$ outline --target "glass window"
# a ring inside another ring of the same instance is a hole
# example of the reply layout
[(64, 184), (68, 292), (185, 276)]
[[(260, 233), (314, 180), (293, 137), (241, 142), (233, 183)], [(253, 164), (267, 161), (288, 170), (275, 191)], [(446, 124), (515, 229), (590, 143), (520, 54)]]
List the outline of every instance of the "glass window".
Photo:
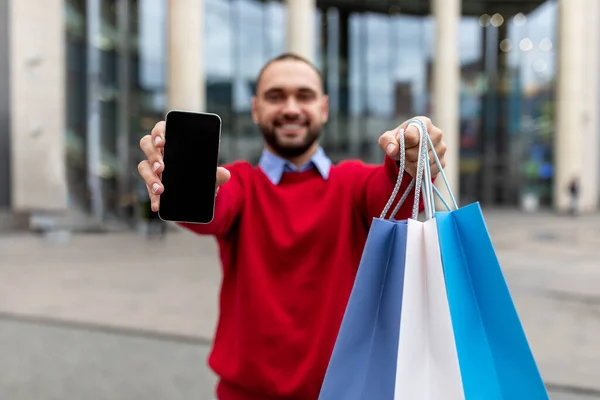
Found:
[(143, 102), (147, 107), (162, 112), (166, 106), (164, 99), (166, 72), (166, 58), (167, 54), (166, 47), (166, 0), (134, 0), (131, 8), (133, 24), (132, 32), (136, 65), (135, 71), (136, 77), (135, 84), (145, 95), (150, 96)]
[(507, 40), (510, 47), (507, 51), (510, 68), (514, 71), (512, 90), (509, 103), (511, 113), (510, 124), (508, 128), (512, 146), (510, 151), (511, 163), (521, 168), (514, 170), (513, 176), (518, 176), (521, 183), (519, 190), (519, 196), (535, 196), (542, 205), (550, 206), (552, 202), (553, 150), (555, 95), (556, 59), (555, 49), (557, 20), (557, 1), (548, 1), (527, 15), (517, 15), (509, 20)]
[[(262, 66), (271, 58), (286, 51), (286, 4), (277, 1), (235, 0), (205, 0), (205, 36), (204, 55), (206, 75), (207, 110), (219, 114), (223, 119), (221, 161), (225, 163), (237, 159), (257, 161), (263, 146), (263, 140), (251, 117), (251, 99), (254, 94), (257, 76)], [(321, 22), (318, 11), (315, 28), (318, 36)], [(317, 55), (317, 65), (322, 61)]]
[(461, 118), (460, 123), (461, 141), (461, 198), (463, 202), (479, 201), (489, 204), (507, 204), (518, 205), (526, 196), (533, 196), (543, 204), (550, 204), (553, 172), (552, 161), (552, 150), (555, 64), (556, 56), (553, 49), (556, 25), (556, 1), (548, 1), (527, 14), (515, 4), (514, 15), (495, 15), (467, 16), (462, 18), (460, 30), (461, 78)]
[[(334, 147), (340, 152), (338, 158), (355, 157), (372, 162), (380, 162), (382, 155), (376, 140), (382, 133), (397, 126), (403, 121), (413, 115), (426, 113), (428, 108), (429, 72), (431, 68), (433, 27), (431, 17), (399, 15), (392, 10), (392, 14), (376, 13), (354, 13), (350, 15), (348, 23), (344, 23), (345, 14), (339, 13), (339, 44), (343, 47), (345, 40), (342, 35), (349, 37), (348, 69), (349, 77), (340, 76), (336, 78), (340, 86), (340, 112), (333, 124), (337, 132), (330, 132), (338, 141)], [(349, 105), (346, 112), (344, 105), (344, 82), (346, 78), (349, 83), (348, 95)], [(344, 66), (345, 59), (342, 47), (339, 52), (339, 61)], [(340, 69), (342, 75), (344, 70)]]
[(76, 209), (88, 210), (89, 206), (87, 191), (87, 167), (85, 155), (87, 142), (86, 138), (87, 126), (87, 82), (86, 59), (87, 55), (86, 14), (85, 0), (70, 0), (65, 3), (66, 45), (66, 160), (67, 178), (70, 206)]

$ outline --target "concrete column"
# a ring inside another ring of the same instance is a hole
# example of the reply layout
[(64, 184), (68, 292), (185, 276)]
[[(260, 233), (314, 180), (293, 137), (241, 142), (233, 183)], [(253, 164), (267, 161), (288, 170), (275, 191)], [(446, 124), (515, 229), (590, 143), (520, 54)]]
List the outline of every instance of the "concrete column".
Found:
[(168, 0), (168, 21), (167, 25), (168, 33), (167, 92), (167, 108), (191, 111), (205, 111), (206, 103), (206, 94), (204, 65), (202, 61), (204, 56), (204, 0)]
[(42, 7), (37, 0), (11, 0), (9, 4), (8, 16), (9, 26), (10, 99), (11, 165), (11, 204), (14, 212), (66, 210), (67, 205), (67, 194), (65, 148), (65, 53), (64, 0), (46, 0)]
[(316, 0), (287, 0), (287, 47), (288, 51), (296, 53), (308, 59), (313, 62), (315, 61), (316, 45), (316, 24), (315, 16), (316, 10)]
[(584, 211), (598, 209), (599, 194), (600, 164), (599, 160), (600, 152), (600, 119), (598, 115), (600, 111), (600, 96), (598, 71), (600, 70), (600, 28), (596, 21), (600, 16), (600, 2), (596, 0), (586, 0), (583, 25), (585, 29), (583, 44), (584, 58), (583, 66), (584, 70), (582, 75), (585, 100), (582, 104), (585, 108), (584, 115), (584, 125), (581, 133), (583, 152), (582, 158), (583, 166), (581, 174), (581, 201)]
[[(444, 132), (444, 140), (448, 148), (446, 155), (446, 167), (444, 171), (447, 177), (454, 195), (458, 202), (459, 190), (459, 168), (460, 136), (459, 107), (460, 73), (459, 50), (459, 26), (461, 14), (461, 0), (433, 0), (432, 5), (435, 19), (436, 33), (435, 56), (433, 68), (433, 99), (434, 109), (432, 117), (432, 122)], [(445, 199), (450, 199), (442, 180), (438, 179), (436, 185)]]
[(596, 8), (595, 1), (581, 0), (558, 0), (558, 67), (556, 109), (555, 156), (556, 172), (554, 182), (554, 207), (556, 211), (563, 212), (568, 210), (570, 206), (569, 184), (574, 177), (579, 177), (581, 184), (580, 210), (584, 212), (595, 209), (597, 204), (598, 180), (593, 178), (598, 173), (596, 157), (597, 153), (598, 119), (593, 114), (597, 113), (597, 87), (595, 75), (597, 73), (598, 53), (596, 48), (598, 44), (597, 37), (589, 37), (590, 29), (598, 30), (587, 25), (595, 16), (590, 11), (590, 7)]

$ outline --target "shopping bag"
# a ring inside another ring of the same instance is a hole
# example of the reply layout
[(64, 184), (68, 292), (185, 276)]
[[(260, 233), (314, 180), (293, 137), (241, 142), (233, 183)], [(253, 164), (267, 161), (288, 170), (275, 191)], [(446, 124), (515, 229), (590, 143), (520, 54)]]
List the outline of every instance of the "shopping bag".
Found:
[(478, 202), (453, 211), (436, 213), (436, 217), (447, 290), (466, 400), (484, 399), (495, 400), (529, 400), (548, 399), (548, 395), (535, 361), (506, 283)]
[(406, 223), (375, 219), (372, 223), (354, 284), (322, 386), (319, 400), (352, 400), (393, 399), (397, 347), (402, 298), (405, 253), (406, 247)]
[(399, 400), (409, 399), (414, 400), (464, 400), (461, 377), (445, 284), (436, 222), (433, 216), (434, 205), (431, 198), (431, 179), (427, 153), (428, 146), (423, 131), (419, 126), (421, 149), (416, 179), (416, 188), (422, 187), (425, 207), (425, 222), (418, 221), (415, 216), (407, 221), (407, 238), (404, 283), (401, 314), (394, 399)]
[[(435, 212), (434, 217), (437, 226), (439, 246), (443, 266), (446, 289), (465, 400), (533, 400), (548, 399), (548, 395), (530, 348), (496, 255), (479, 203), (475, 203), (459, 208), (435, 152), (431, 152), (441, 170), (440, 175), (451, 198), (454, 210), (447, 203), (433, 185), (427, 188), (426, 199), (430, 209), (436, 209), (433, 200), (435, 191), (448, 210)], [(407, 250), (403, 319), (412, 307), (408, 304), (407, 295), (411, 271), (409, 258), (411, 252)], [(407, 249), (411, 247), (411, 232), (409, 228)], [(429, 146), (433, 148), (430, 137), (426, 135)], [(417, 122), (422, 130), (426, 130), (422, 123)], [(430, 172), (428, 162), (425, 169)], [(400, 324), (404, 328), (404, 318)], [(402, 329), (399, 336), (402, 342)], [(424, 398), (416, 395), (414, 399)]]
[[(322, 385), (319, 400), (393, 400), (397, 350), (402, 299), (406, 245), (406, 221), (397, 221), (393, 219), (399, 207), (396, 207), (387, 220), (386, 217), (398, 193), (404, 173), (404, 157), (400, 161), (400, 170), (395, 188), (380, 217), (373, 219), (351, 293)], [(402, 139), (401, 144), (402, 154), (404, 151), (404, 143)]]

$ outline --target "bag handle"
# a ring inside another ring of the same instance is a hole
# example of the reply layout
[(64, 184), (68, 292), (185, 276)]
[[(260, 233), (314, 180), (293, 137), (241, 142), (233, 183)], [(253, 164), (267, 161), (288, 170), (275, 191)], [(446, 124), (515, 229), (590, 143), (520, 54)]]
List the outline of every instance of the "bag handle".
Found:
[[(426, 125), (420, 119), (413, 119), (417, 126), (424, 131), (429, 147), (432, 151), (432, 154), (440, 172), (439, 173), (450, 196), (454, 209), (458, 209), (458, 205), (443, 168), (435, 150), (433, 143), (428, 133)], [(431, 173), (431, 165), (429, 161), (428, 151), (423, 155), (427, 158), (426, 168), (428, 172), (428, 179), (423, 183), (428, 186), (426, 190), (429, 195), (429, 200), (433, 210), (435, 210), (435, 194), (441, 200), (447, 210), (451, 212), (451, 208), (441, 194), (435, 185), (433, 185)]]
[(419, 132), (419, 154), (417, 166), (417, 173), (415, 178), (415, 192), (413, 205), (412, 218), (414, 220), (418, 219), (419, 209), (419, 201), (421, 197), (421, 192), (423, 192), (423, 196), (425, 207), (426, 218), (429, 219), (432, 213), (431, 208), (425, 200), (427, 200), (427, 188), (425, 184), (426, 167), (428, 163), (428, 159), (427, 155), (428, 149), (425, 137), (427, 133), (426, 129), (421, 129), (420, 125), (416, 124), (417, 120), (411, 120), (407, 126), (407, 128), (413, 125), (416, 125)]
[[(380, 219), (384, 219), (395, 199), (401, 186), (405, 170), (405, 150), (404, 129), (399, 129), (398, 134), (398, 138), (400, 143), (400, 147), (399, 156), (400, 156), (399, 169), (398, 177), (392, 193), (384, 209), (380, 215)], [(396, 212), (394, 212), (390, 217), (390, 219), (393, 218)]]
[[(454, 209), (458, 209), (457, 203), (434, 147), (426, 126), (421, 120), (414, 118), (409, 121), (407, 127), (414, 126), (418, 129), (420, 136), (419, 141), (420, 149), (416, 176), (412, 180), (391, 214), (390, 219), (395, 216), (416, 184), (415, 197), (413, 205), (412, 219), (418, 219), (418, 207), (421, 189), (423, 192), (426, 219), (431, 219), (435, 211), (435, 195), (439, 198), (448, 211), (452, 210), (437, 188), (432, 182), (431, 169), (428, 153), (430, 148), (439, 171), (439, 173), (451, 198)], [(380, 218), (384, 218), (396, 197), (401, 184), (405, 169), (405, 153), (404, 130), (399, 130), (400, 147), (400, 169), (399, 176), (392, 194), (384, 210)]]
[[(429, 135), (427, 133), (426, 137), (429, 145), (432, 151), (433, 156), (437, 166), (439, 170), (439, 176), (441, 176), (445, 186), (451, 199), (455, 211), (459, 208), (457, 202), (443, 168), (435, 150), (433, 143)], [(432, 181), (431, 170), (431, 166), (429, 162), (427, 164), (427, 168), (429, 172), (429, 178), (426, 183), (430, 186), (432, 190), (428, 190), (428, 194), (430, 192), (433, 208), (435, 211), (435, 202), (434, 193), (439, 198), (444, 205), (447, 210), (450, 211), (452, 210), (442, 195)], [(426, 131), (426, 126), (422, 121), (418, 120), (418, 121)]]
[[(390, 216), (390, 219), (394, 218), (403, 203), (404, 203), (414, 186), (415, 188), (415, 194), (413, 208), (413, 219), (418, 218), (418, 207), (423, 178), (425, 163), (422, 159), (422, 157), (419, 157), (416, 177), (411, 182), (398, 203)], [(405, 171), (405, 161), (406, 153), (405, 146), (404, 129), (399, 129), (398, 138), (400, 142), (400, 158), (399, 173), (397, 181), (393, 191), (383, 211), (379, 217), (383, 219), (389, 210), (399, 191)], [(424, 131), (419, 128), (420, 138), (419, 142), (421, 150), (427, 152), (427, 144), (424, 138)], [(410, 121), (407, 127), (411, 125)]]

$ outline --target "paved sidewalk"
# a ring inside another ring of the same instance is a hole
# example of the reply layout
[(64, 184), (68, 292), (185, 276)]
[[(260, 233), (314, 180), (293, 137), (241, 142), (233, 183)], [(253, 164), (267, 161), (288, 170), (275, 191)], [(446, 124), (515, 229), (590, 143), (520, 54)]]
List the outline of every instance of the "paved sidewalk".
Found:
[(215, 379), (205, 362), (209, 349), (207, 345), (114, 332), (110, 332), (4, 319), (0, 319), (0, 398), (8, 400), (212, 400), (214, 391)]
[[(194, 347), (199, 358), (195, 361), (204, 369), (206, 346), (211, 339), (217, 315), (217, 298), (220, 280), (218, 257), (213, 239), (181, 231), (169, 234), (165, 242), (153, 241), (131, 234), (76, 235), (66, 244), (54, 244), (34, 235), (0, 236), (0, 331), (0, 344), (9, 352), (11, 336), (33, 339), (30, 329), (39, 329), (40, 340), (74, 342), (48, 330), (48, 322), (58, 320), (84, 331), (107, 335), (139, 335), (157, 343), (171, 342)], [(600, 216), (596, 215), (577, 219), (540, 214), (533, 215), (502, 211), (486, 211), (488, 226), (528, 337), (544, 378), (551, 386), (569, 392), (600, 393), (600, 238)], [(11, 376), (18, 381), (14, 374), (7, 376), (0, 370), (0, 394)], [(553, 399), (585, 399), (571, 394), (557, 395)], [(10, 397), (15, 400), (56, 398), (30, 395), (34, 397)], [(206, 369), (201, 382), (212, 382), (210, 374)], [(44, 371), (53, 374), (57, 371), (40, 370), (37, 378), (44, 382)], [(123, 398), (98, 395), (92, 399)], [(127, 341), (119, 349), (127, 355)], [(156, 353), (157, 360), (163, 359), (167, 353)], [(17, 320), (29, 318), (32, 322), (24, 324)], [(20, 351), (26, 353), (30, 346), (23, 346)], [(76, 369), (76, 360), (71, 359), (71, 367)], [(56, 360), (57, 365), (63, 365), (66, 360)], [(82, 352), (93, 351), (82, 345)], [(0, 368), (9, 368), (3, 360)], [(34, 361), (31, 365), (45, 365)], [(47, 351), (39, 348), (30, 351)]]

